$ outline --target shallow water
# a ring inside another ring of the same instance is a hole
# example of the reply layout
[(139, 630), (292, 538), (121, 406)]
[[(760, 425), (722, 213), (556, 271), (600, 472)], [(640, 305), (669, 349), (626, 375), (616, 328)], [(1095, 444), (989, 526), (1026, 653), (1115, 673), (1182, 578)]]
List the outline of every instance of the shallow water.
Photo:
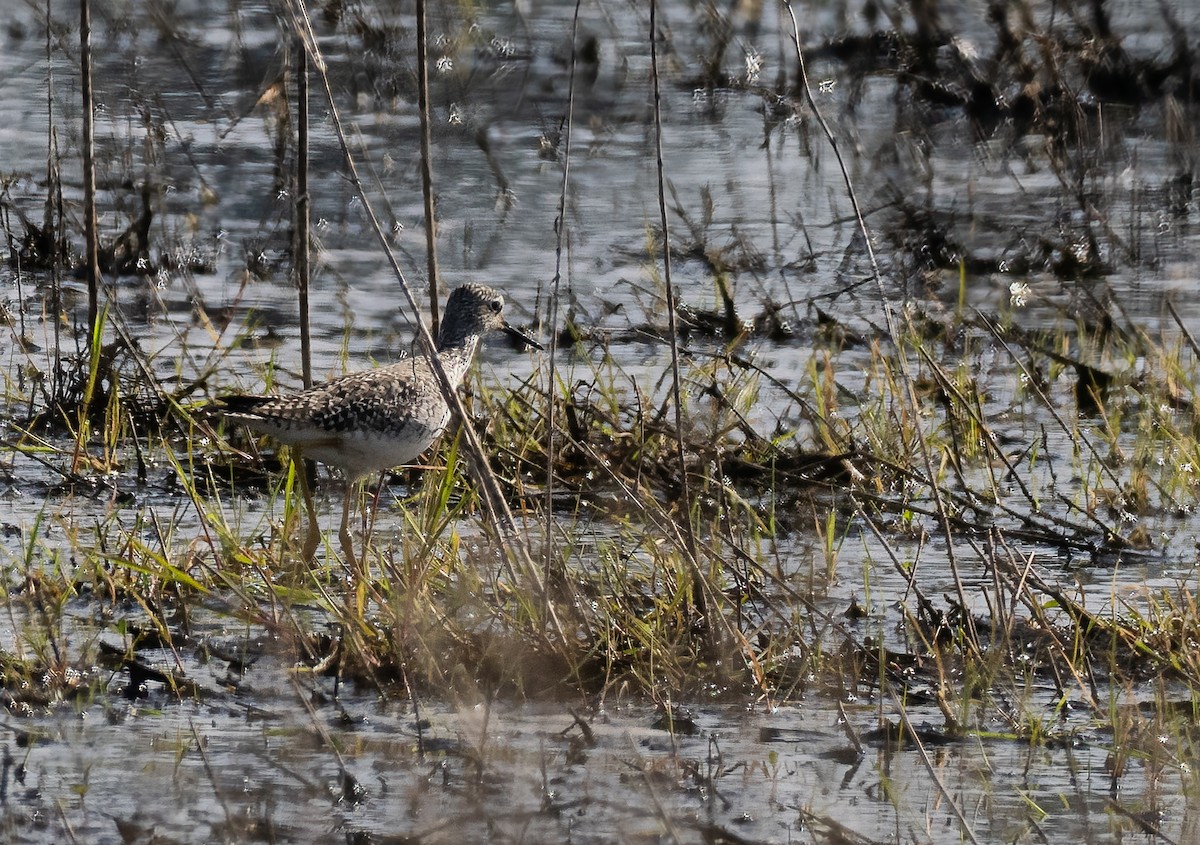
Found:
[[(461, 704), (423, 706), (420, 732), (409, 703), (345, 702), (345, 710), (311, 694), (311, 681), (254, 671), (242, 678), (238, 694), (216, 691), (209, 700), (184, 704), (114, 703), (80, 708), (80, 713), (22, 720), (38, 727), (31, 749), (12, 747), (13, 761), (4, 826), (12, 841), (54, 839), (68, 824), (78, 841), (366, 841), (707, 841), (788, 842), (803, 838), (833, 839), (839, 825), (871, 840), (955, 841), (957, 821), (936, 784), (942, 783), (969, 812), (968, 823), (982, 842), (1019, 840), (1119, 842), (1139, 833), (1138, 818), (1185, 842), (1196, 827), (1190, 748), (1163, 747), (1128, 767), (1115, 790), (1107, 764), (1111, 738), (1081, 725), (1071, 745), (1033, 748), (1022, 742), (990, 740), (925, 748), (930, 767), (912, 747), (870, 737), (861, 758), (838, 726), (838, 713), (824, 705), (800, 703), (769, 712), (725, 707), (697, 707), (685, 731), (668, 734), (645, 707), (610, 704), (588, 718), (590, 735), (585, 738), (565, 706)], [(851, 702), (846, 711), (859, 731), (873, 724), (876, 706)], [(331, 736), (341, 753), (335, 756), (324, 736)]]
[[(1164, 685), (1108, 691), (1110, 711), (1130, 714), (1119, 737), (1080, 702), (1062, 712), (1054, 684), (1032, 675), (1019, 694), (1070, 742), (1040, 744), (1006, 738), (1017, 726), (997, 720), (971, 739), (925, 749), (874, 738), (860, 759), (839, 724), (838, 701), (860, 736), (897, 717), (897, 704), (873, 688), (831, 689), (801, 677), (781, 702), (729, 701), (728, 690), (689, 702), (696, 731), (667, 732), (645, 700), (486, 702), (469, 687), (431, 702), (385, 701), (298, 670), (299, 648), (238, 617), (217, 598), (197, 612), (186, 650), (142, 656), (198, 685), (181, 704), (151, 682), (143, 699), (125, 700), (126, 671), (102, 666), (99, 698), (12, 708), (5, 722), (4, 832), (10, 841), (148, 842), (839, 841), (834, 824), (870, 841), (960, 842), (964, 825), (982, 841), (1141, 842), (1146, 823), (1180, 843), (1198, 837), (1192, 737), (1169, 714), (1189, 711), (1189, 692)], [(222, 354), (206, 393), (296, 387), (301, 379), (295, 295), (287, 276), (291, 197), (279, 187), (273, 150), (281, 125), (260, 97), (281, 70), (281, 30), (268, 4), (132, 4), (96, 11), (101, 195), (109, 239), (138, 211), (132, 182), (162, 180), (152, 238), (213, 262), (213, 273), (169, 272), (118, 279), (113, 301), (157, 367), (186, 384)], [(740, 351), (793, 389), (805, 384), (824, 350), (814, 304), (868, 337), (884, 316), (861, 249), (837, 165), (809, 116), (776, 118), (769, 92), (754, 92), (746, 58), (758, 57), (762, 83), (794, 70), (786, 15), (767, 7), (757, 24), (735, 15), (725, 88), (693, 85), (708, 37), (690, 5), (665, 6), (664, 163), (672, 188), (675, 285), (692, 308), (718, 308), (710, 267), (686, 247), (701, 243), (727, 260), (740, 315), (753, 318), (768, 301), (786, 303), (793, 340), (750, 339)], [(440, 268), (447, 283), (483, 281), (505, 291), (514, 323), (547, 325), (562, 166), (546, 146), (565, 109), (571, 4), (484, 8), (470, 27), (455, 7), (434, 12), (431, 28), (447, 63), (433, 78)], [(858, 80), (829, 59), (809, 68), (876, 232), (893, 231), (899, 196), (942, 219), (971, 253), (1005, 258), (1080, 214), (1031, 136), (979, 138), (958, 111), (930, 112), (919, 126), (886, 73)], [(663, 320), (653, 234), (658, 225), (644, 7), (584, 6), (581, 31), (596, 35), (599, 64), (577, 93), (563, 262), (564, 309), (613, 337)], [(1098, 299), (1113, 298), (1146, 333), (1179, 339), (1163, 302), (1170, 297), (1192, 332), (1200, 335), (1195, 199), (1168, 214), (1167, 187), (1197, 149), (1170, 136), (1162, 107), (1102, 107), (1089, 148), (1105, 177), (1086, 186), (1109, 231), (1103, 253), (1138, 252), (1089, 288)], [(314, 92), (312, 198), (320, 261), (312, 300), (315, 371), (323, 376), (394, 358), (410, 346), (412, 319), (346, 178), (326, 107)], [(151, 454), (144, 484), (120, 472), (95, 492), (64, 486), (63, 470), (6, 450), (0, 486), (7, 592), (17, 595), (32, 567), (80, 565), (113, 521), (158, 542), (143, 513), (158, 515), (176, 551), (206, 544), (204, 517), (176, 488), (170, 463)], [(335, 90), (372, 199), (413, 286), (423, 288), (423, 250), (410, 8), (364, 12), (369, 22), (399, 25), (374, 52), (347, 28), (318, 28)], [(46, 115), (47, 65), (36, 11), (4, 9), (0, 139), (8, 205), (41, 220), (48, 124), (69, 162), (78, 162), (78, 95), (69, 15), (53, 50), (53, 120)], [(860, 601), (868, 615), (846, 626), (856, 637), (902, 651), (910, 645), (899, 603), (910, 587), (872, 532), (849, 523), (832, 568), (806, 525), (770, 543), (769, 554), (829, 619)], [(1097, 565), (1034, 544), (1022, 549), (1096, 612), (1142, 612), (1154, 592), (1196, 585), (1196, 524), (1190, 513), (1150, 515), (1151, 552)], [(1080, 291), (1037, 269), (967, 275), (961, 302), (1029, 329), (1061, 330)], [(5, 308), (26, 321), (0, 337), (5, 370), (48, 369), (55, 322), (40, 319), (45, 279), (0, 269)], [(1015, 441), (1036, 440), (1049, 423), (1006, 359), (989, 350), (962, 354)], [(650, 392), (670, 357), (667, 346), (643, 335), (592, 348), (594, 359), (563, 357), (563, 380), (588, 379), (603, 353)], [(878, 238), (889, 294), (956, 308), (957, 272), (911, 272), (912, 256)], [(921, 544), (889, 536), (890, 547), (919, 562), (922, 590), (935, 597), (956, 591), (942, 536)], [(281, 519), (272, 493), (233, 495), (215, 504), (243, 536), (270, 536)], [(1167, 49), (1157, 5), (1121, 4), (1112, 21), (1136, 55)], [(81, 596), (66, 613), (64, 646), (73, 653), (115, 634)], [(483, 352), (482, 379), (503, 386), (529, 376), (539, 359), (496, 346)], [(803, 15), (808, 45), (863, 26), (860, 10), (823, 7)], [(947, 24), (983, 56), (994, 48), (981, 3), (944, 9)], [(967, 547), (957, 550), (969, 609), (986, 617), (993, 576)], [(781, 391), (765, 386), (745, 418), (763, 432), (802, 417)], [(870, 348), (840, 350), (837, 381), (848, 395), (868, 392)], [(407, 532), (396, 486), (380, 512), (377, 537), (399, 539)], [(936, 705), (914, 696), (906, 711), (915, 725), (942, 723)], [(12, 648), (27, 603), (10, 600), (3, 648)], [(1049, 426), (1047, 463), (1072, 453), (1071, 438)], [(1179, 1), (1168, 5), (1195, 41), (1200, 12)], [(76, 217), (80, 177), (71, 169), (63, 187)], [(1072, 383), (1050, 383), (1054, 403), (1072, 405)], [(68, 283), (75, 320), (85, 306), (78, 283)], [(595, 731), (594, 745), (583, 741), (571, 708)], [(1014, 280), (1030, 286), (1026, 304), (1012, 303)], [(228, 653), (253, 657), (247, 670), (230, 667)], [(480, 530), (466, 519), (456, 528), (470, 541)], [(336, 510), (337, 486), (326, 486), (327, 513)], [(303, 607), (320, 629), (323, 609)], [(596, 547), (611, 530), (598, 519)]]

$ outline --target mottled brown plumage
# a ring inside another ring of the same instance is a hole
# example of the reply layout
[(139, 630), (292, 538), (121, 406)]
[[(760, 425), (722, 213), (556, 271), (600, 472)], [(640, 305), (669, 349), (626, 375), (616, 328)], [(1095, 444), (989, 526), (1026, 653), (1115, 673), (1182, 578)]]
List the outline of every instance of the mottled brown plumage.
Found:
[[(377, 369), (351, 373), (291, 395), (279, 397), (229, 396), (222, 399), (224, 417), (297, 448), (306, 456), (338, 468), (349, 482), (413, 460), (430, 446), (449, 421), (450, 411), (427, 356), (419, 356)], [(503, 296), (484, 285), (468, 284), (455, 289), (448, 299), (437, 341), (437, 355), (454, 389), (460, 386), (482, 336), (492, 330), (501, 330), (540, 350), (541, 346), (510, 325), (502, 318)], [(342, 538), (346, 547), (349, 492), (343, 509)]]
[[(300, 447), (308, 457), (339, 468), (348, 480), (357, 480), (373, 472), (404, 464), (425, 452), (448, 422), (450, 413), (428, 358), (419, 356), (381, 368), (350, 373), (304, 391), (281, 397), (236, 396), (223, 398), (225, 417), (287, 444)], [(498, 292), (481, 285), (464, 285), (450, 294), (437, 342), (438, 356), (453, 387), (459, 387), (483, 334), (500, 329), (535, 347), (539, 345), (508, 324), (501, 315), (504, 300)]]

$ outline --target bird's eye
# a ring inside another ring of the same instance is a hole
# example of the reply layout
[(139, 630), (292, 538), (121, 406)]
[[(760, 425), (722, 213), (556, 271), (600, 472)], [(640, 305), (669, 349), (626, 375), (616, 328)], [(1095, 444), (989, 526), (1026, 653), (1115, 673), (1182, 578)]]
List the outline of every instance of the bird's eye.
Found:
[(493, 312), (499, 314), (503, 307), (503, 300), (497, 299), (491, 302), (490, 306)]

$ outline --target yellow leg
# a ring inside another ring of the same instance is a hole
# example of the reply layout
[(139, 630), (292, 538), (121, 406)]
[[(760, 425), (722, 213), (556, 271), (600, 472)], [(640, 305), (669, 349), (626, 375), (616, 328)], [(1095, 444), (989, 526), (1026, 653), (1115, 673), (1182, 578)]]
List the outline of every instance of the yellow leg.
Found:
[(363, 519), (363, 525), (362, 554), (365, 562), (370, 545), (372, 539), (383, 487), (386, 479), (386, 473), (383, 473), (375, 487), (369, 508), (364, 510)]
[[(365, 606), (367, 582), (366, 573), (356, 562), (351, 533), (349, 529), (349, 518), (352, 500), (359, 489), (356, 482), (348, 482), (345, 494), (339, 536), (342, 546), (347, 568), (350, 573), (350, 583), (346, 592), (346, 607), (349, 620), (357, 620), (362, 618)], [(366, 548), (365, 541), (361, 556), (361, 564), (365, 567)]]
[(357, 572), (351, 534), (348, 523), (352, 496), (356, 485), (348, 481), (343, 501), (342, 516), (339, 531), (339, 538), (341, 542), (346, 564), (352, 574)]
[(307, 467), (301, 459), (296, 461), (295, 470), (299, 478), (308, 518), (308, 526), (302, 551), (304, 562), (311, 564), (321, 540), (321, 534), (314, 499), (308, 479)]

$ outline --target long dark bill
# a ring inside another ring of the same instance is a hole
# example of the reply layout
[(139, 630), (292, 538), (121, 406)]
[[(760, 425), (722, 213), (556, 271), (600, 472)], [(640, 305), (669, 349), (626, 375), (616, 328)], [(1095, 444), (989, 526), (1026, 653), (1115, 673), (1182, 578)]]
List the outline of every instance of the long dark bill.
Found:
[(518, 329), (505, 322), (501, 330), (508, 335), (518, 341), (528, 346), (540, 351), (544, 350), (543, 345), (533, 339)]

